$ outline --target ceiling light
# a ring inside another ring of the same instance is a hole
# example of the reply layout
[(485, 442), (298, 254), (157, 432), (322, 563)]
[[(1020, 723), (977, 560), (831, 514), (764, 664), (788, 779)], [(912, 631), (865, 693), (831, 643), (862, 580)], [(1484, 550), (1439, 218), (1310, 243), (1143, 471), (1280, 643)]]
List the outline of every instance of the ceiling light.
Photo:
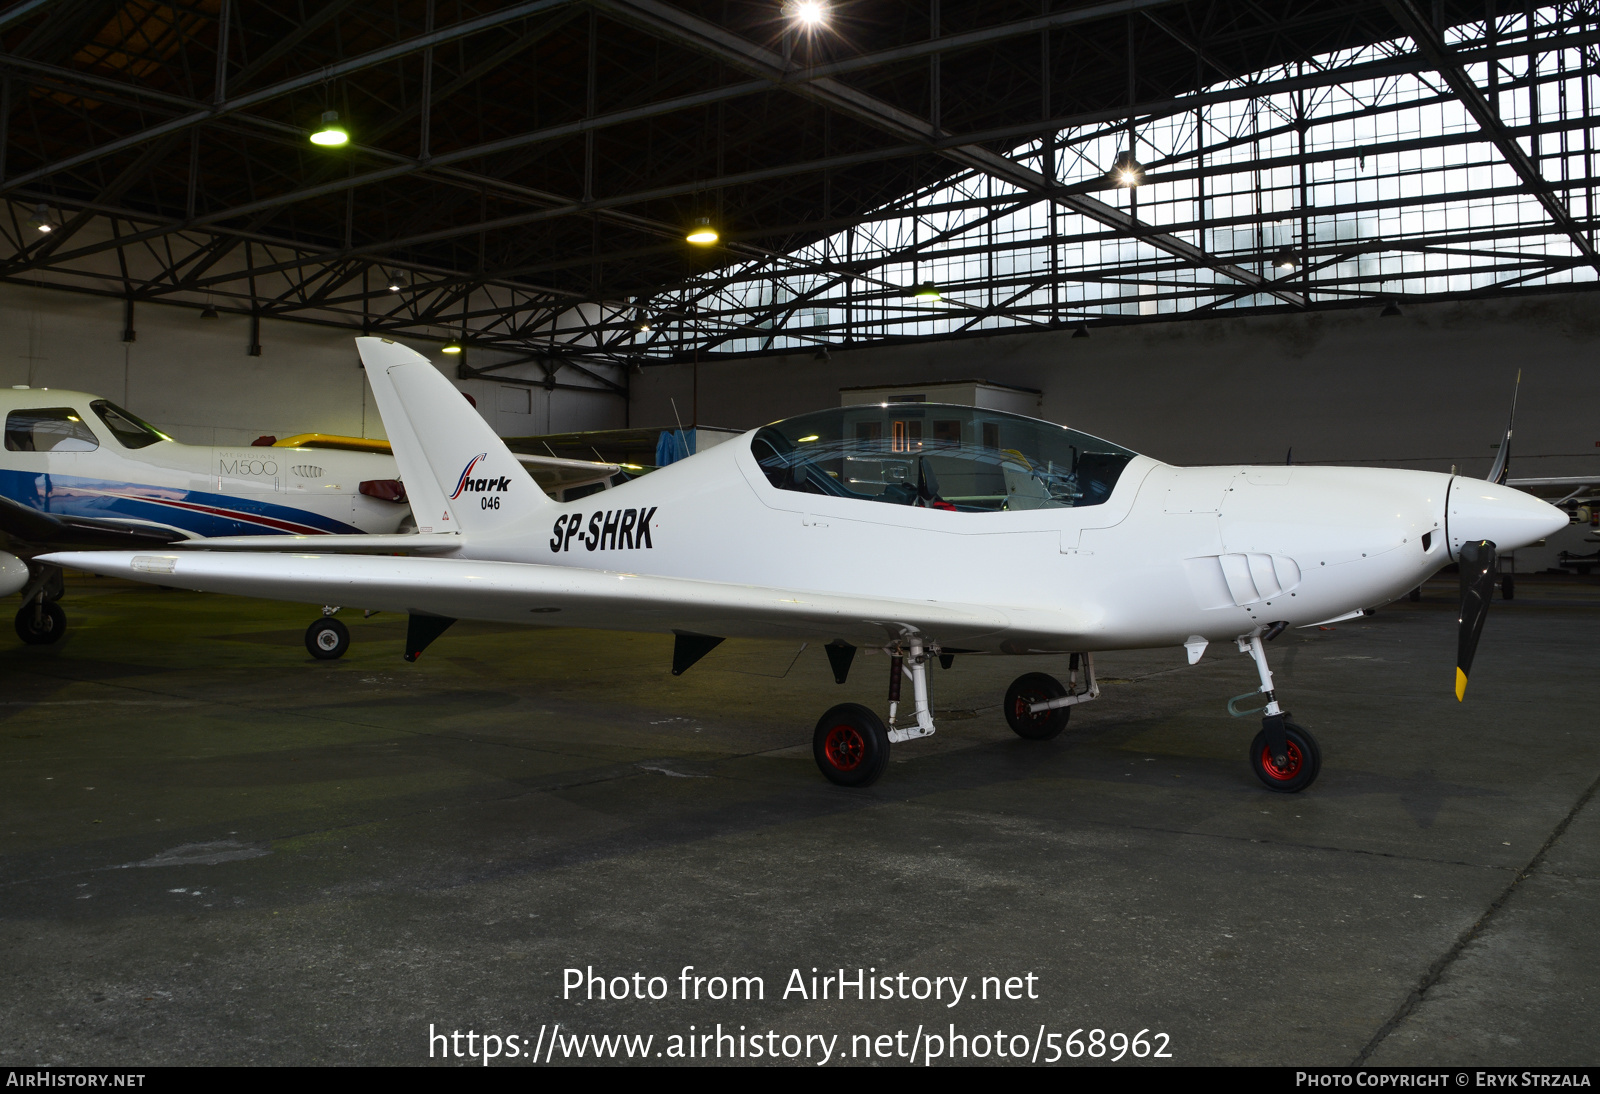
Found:
[(392, 292), (398, 292), (402, 290), (408, 282), (408, 276), (405, 271), (396, 269), (390, 272), (388, 278), (388, 290)]
[(349, 142), (349, 134), (345, 128), (337, 124), (339, 116), (337, 111), (329, 110), (322, 114), (322, 127), (311, 134), (310, 139), (313, 144), (325, 147), (339, 147)]
[(691, 229), (685, 238), (687, 242), (702, 246), (714, 244), (721, 238), (718, 233), (712, 226), (709, 218), (701, 217), (696, 219)]
[(1123, 187), (1135, 187), (1143, 183), (1145, 178), (1144, 168), (1138, 161), (1130, 149), (1118, 154), (1108, 174), (1115, 185)]
[(1080, 324), (1075, 327), (1072, 336), (1074, 338), (1087, 338), (1091, 336), (1086, 324)]
[(28, 223), (41, 232), (48, 233), (55, 228), (49, 217), (49, 206), (42, 202), (36, 206), (32, 216), (28, 219)]
[(219, 314), (213, 305), (208, 304), (204, 310), (200, 314), (200, 319), (214, 320), (219, 318)]
[(1273, 264), (1278, 270), (1291, 271), (1297, 267), (1298, 261), (1292, 249), (1284, 248), (1277, 253), (1273, 260)]
[(789, 6), (789, 14), (795, 21), (809, 28), (821, 27), (826, 22), (828, 15), (828, 5), (822, 0), (797, 0)]
[(448, 354), (460, 354), (462, 351), (462, 346), (457, 342), (452, 342), (447, 344), (442, 348), (442, 352)]
[(827, 345), (822, 345), (813, 356), (814, 361), (827, 362), (831, 362), (831, 355)]
[(911, 294), (917, 299), (921, 300), (938, 301), (942, 298), (939, 288), (933, 282), (923, 282), (914, 287)]
[(1392, 300), (1385, 305), (1380, 314), (1381, 317), (1396, 317), (1403, 316), (1397, 302)]

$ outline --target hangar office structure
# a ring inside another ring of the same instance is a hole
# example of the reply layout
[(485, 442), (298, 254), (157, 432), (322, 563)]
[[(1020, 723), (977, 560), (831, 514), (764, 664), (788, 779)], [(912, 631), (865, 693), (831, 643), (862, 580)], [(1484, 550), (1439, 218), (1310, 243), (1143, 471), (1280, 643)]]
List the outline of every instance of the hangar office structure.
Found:
[(1600, 41), (1595, 5), (1409, 0), (1059, 3), (667, 3), (657, 0), (262, 4), (236, 0), (19, 0), (0, 13), (0, 192), (0, 382), (88, 388), (125, 401), (184, 440), (241, 442), (260, 433), (380, 433), (348, 340), (363, 331), (411, 341), (457, 375), (501, 433), (521, 435), (691, 420), (741, 427), (838, 401), (840, 388), (976, 378), (1045, 391), (1042, 413), (1181, 461), (1285, 458), (1487, 466), (1515, 365), (1529, 366), (1524, 473), (1577, 473), (1596, 381), (1572, 366), (1593, 328), (1596, 56)]

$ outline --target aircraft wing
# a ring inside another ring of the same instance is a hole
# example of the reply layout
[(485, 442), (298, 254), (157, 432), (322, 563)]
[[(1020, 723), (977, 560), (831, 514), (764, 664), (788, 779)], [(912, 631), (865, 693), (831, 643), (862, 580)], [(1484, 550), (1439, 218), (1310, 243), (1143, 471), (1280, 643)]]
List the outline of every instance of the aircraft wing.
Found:
[(183, 540), (185, 536), (179, 531), (141, 522), (68, 516), (39, 511), (0, 495), (0, 532), (13, 539), (37, 548), (87, 547), (106, 548), (130, 548), (159, 546)]
[(279, 535), (252, 535), (187, 539), (173, 546), (211, 550), (267, 552), (389, 554), (442, 554), (460, 549), (463, 539), (457, 532), (443, 533)]
[(803, 592), (680, 578), (647, 576), (549, 565), (383, 556), (198, 552), (120, 552), (59, 552), (43, 559), (55, 565), (168, 586), (264, 598), (487, 621), (731, 637), (797, 637), (874, 646), (909, 632), (922, 633), (946, 645), (968, 643), (1011, 627), (1007, 613), (985, 606)]
[(1532, 487), (1576, 487), (1600, 483), (1600, 474), (1587, 475), (1511, 478), (1507, 480), (1506, 485), (1521, 489)]

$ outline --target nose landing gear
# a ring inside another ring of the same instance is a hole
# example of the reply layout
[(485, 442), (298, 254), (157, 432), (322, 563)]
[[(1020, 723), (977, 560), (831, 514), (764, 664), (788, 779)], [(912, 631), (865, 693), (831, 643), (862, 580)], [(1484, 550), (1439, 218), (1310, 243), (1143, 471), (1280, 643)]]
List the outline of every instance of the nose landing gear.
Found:
[(1288, 624), (1275, 623), (1266, 628), (1258, 627), (1237, 639), (1239, 650), (1253, 657), (1261, 682), (1259, 692), (1267, 701), (1262, 720), (1262, 728), (1251, 743), (1248, 756), (1253, 770), (1267, 789), (1282, 793), (1298, 792), (1311, 784), (1319, 774), (1321, 761), (1320, 749), (1315, 740), (1306, 730), (1291, 721), (1278, 704), (1262, 638), (1275, 638)]

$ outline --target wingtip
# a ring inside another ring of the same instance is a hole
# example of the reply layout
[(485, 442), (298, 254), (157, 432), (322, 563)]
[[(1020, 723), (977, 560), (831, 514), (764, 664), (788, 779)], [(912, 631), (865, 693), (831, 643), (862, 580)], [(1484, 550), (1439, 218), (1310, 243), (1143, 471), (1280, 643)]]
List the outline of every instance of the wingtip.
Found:
[(1461, 668), (1457, 667), (1455, 681), (1455, 692), (1458, 702), (1464, 701), (1464, 694), (1467, 684), (1467, 675)]

